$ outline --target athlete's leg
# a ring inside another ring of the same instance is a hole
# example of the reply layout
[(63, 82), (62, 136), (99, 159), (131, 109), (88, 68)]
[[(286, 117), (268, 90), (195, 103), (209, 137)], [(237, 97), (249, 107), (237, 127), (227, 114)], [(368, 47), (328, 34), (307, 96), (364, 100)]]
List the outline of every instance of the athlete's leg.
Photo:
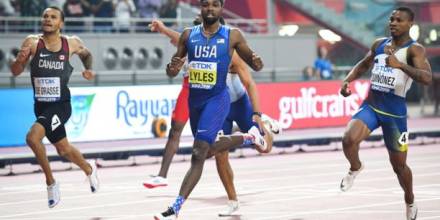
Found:
[(254, 129), (249, 130), (248, 133), (244, 133), (232, 135), (228, 135), (220, 136), (216, 142), (211, 146), (207, 155), (207, 159), (211, 157), (218, 153), (231, 150), (242, 145), (255, 145), (257, 150), (261, 153), (268, 153), (272, 148), (273, 138), (271, 133), (263, 126), (263, 130), (265, 134), (263, 137), (257, 127), (253, 127)]
[(81, 153), (74, 146), (69, 143), (66, 137), (65, 137), (53, 144), (55, 146), (57, 151), (60, 156), (65, 158), (78, 166), (82, 170), (83, 170), (86, 175), (90, 175), (92, 172), (92, 168), (90, 164), (86, 161)]
[(160, 171), (158, 176), (165, 178), (167, 177), (167, 174), (173, 157), (176, 153), (179, 147), (180, 139), (182, 133), (186, 123), (189, 117), (189, 112), (188, 101), (189, 91), (188, 82), (185, 78), (183, 84), (178, 96), (177, 100), (176, 105), (172, 113), (172, 118), (171, 127), (168, 138), (165, 148), (162, 160)]
[(344, 133), (342, 141), (344, 154), (347, 159), (350, 163), (350, 170), (353, 171), (359, 170), (361, 167), (361, 163), (359, 157), (359, 146), (360, 142), (367, 138), (373, 130), (379, 126), (378, 121), (376, 114), (372, 108), (368, 104), (364, 103), (360, 107), (359, 111), (354, 115), (352, 119), (348, 124), (346, 129)]
[[(243, 97), (232, 103), (231, 102), (230, 110), (223, 126), (223, 131), (225, 135), (229, 135), (232, 133), (232, 129), (233, 121), (236, 121), (240, 129), (244, 132), (248, 131), (251, 127), (255, 125), (252, 121), (252, 108), (247, 97), (247, 95), (243, 95)], [(230, 164), (229, 159), (229, 151), (225, 149), (225, 151), (215, 154), (217, 169), (220, 178), (228, 196), (229, 200), (237, 201), (237, 196), (235, 188), (233, 181), (233, 171)], [(243, 122), (250, 122), (246, 123)]]
[[(83, 170), (87, 177), (89, 181), (90, 187), (92, 193), (96, 193), (99, 189), (100, 185), (97, 172), (97, 167), (95, 163), (91, 163), (87, 162), (79, 150), (69, 143), (67, 137), (64, 136), (62, 139), (55, 142), (54, 139), (49, 139), (53, 144), (56, 148), (57, 151), (60, 156), (65, 158), (75, 164)], [(64, 129), (64, 126), (61, 128)]]
[(223, 92), (215, 96), (214, 96), (202, 103), (189, 103), (190, 109), (190, 123), (194, 138), (191, 162), (191, 166), (186, 174), (181, 186), (179, 193), (174, 203), (165, 212), (155, 215), (155, 219), (164, 219), (170, 216), (177, 216), (183, 203), (189, 196), (191, 192), (200, 179), (203, 169), (204, 164), (209, 148), (215, 141), (217, 134), (221, 129), (224, 122), (229, 111), (229, 96), (226, 89)]
[(350, 164), (350, 168), (348, 172), (341, 181), (340, 188), (343, 192), (349, 190), (352, 186), (357, 175), (362, 171), (363, 165), (359, 158), (359, 146), (360, 142), (368, 137), (372, 131), (378, 127), (378, 119), (373, 109), (366, 104), (363, 104), (358, 112), (353, 116), (352, 120), (348, 124), (342, 140), (344, 154)]
[(360, 142), (367, 138), (370, 135), (371, 131), (363, 121), (356, 119), (352, 119), (348, 124), (342, 140), (343, 147), (343, 151), (346, 158), (350, 164), (350, 170), (354, 171), (359, 170), (361, 166), (361, 162), (359, 158), (359, 146)]
[[(229, 162), (229, 151), (224, 151), (219, 153), (215, 154), (216, 164), (218, 174), (225, 189), (229, 200), (237, 201), (237, 197), (235, 189), (233, 182), (233, 171)], [(229, 135), (232, 133), (233, 119), (237, 112), (235, 107), (233, 103), (231, 103), (230, 109), (227, 117), (224, 123), (222, 128), (224, 135)]]
[(227, 151), (223, 151), (225, 152), (217, 153), (215, 156), (217, 169), (219, 176), (226, 191), (229, 200), (232, 200), (237, 201), (237, 196), (235, 188), (233, 181), (234, 178), (233, 171), (230, 164), (229, 159), (229, 152)]
[(198, 182), (201, 176), (206, 158), (210, 145), (209, 143), (203, 140), (197, 140), (197, 138), (194, 142), (192, 153), (191, 162), (191, 166), (186, 175), (185, 176), (180, 189), (179, 194), (181, 196), (185, 199), (187, 199), (189, 195), (192, 191)]
[(27, 144), (31, 149), (35, 155), (37, 161), (41, 167), (45, 175), (47, 186), (52, 185), (55, 181), (54, 177), (53, 177), (49, 162), (46, 154), (46, 150), (44, 144), (43, 146), (42, 139), (44, 138), (45, 134), (45, 129), (40, 123), (36, 122), (32, 126), (26, 136), (26, 142)]
[(167, 174), (171, 163), (174, 156), (177, 152), (179, 147), (180, 142), (180, 138), (186, 123), (189, 117), (188, 100), (189, 90), (188, 83), (187, 79), (185, 79), (180, 92), (177, 99), (176, 105), (172, 113), (171, 127), (165, 147), (163, 154), (162, 159), (160, 170), (158, 175), (143, 183), (144, 186), (148, 188), (154, 188), (168, 185)]
[(178, 149), (180, 141), (181, 134), (185, 126), (186, 122), (181, 122), (173, 120), (172, 120), (168, 138), (165, 148), (161, 164), (161, 167), (159, 172), (159, 176), (166, 178), (173, 156), (175, 155)]
[(217, 170), (222, 183), (227, 194), (228, 200), (227, 206), (224, 210), (219, 213), (219, 216), (231, 216), (239, 210), (239, 204), (235, 187), (234, 182), (234, 175), (229, 159), (229, 151), (225, 151), (216, 154), (215, 157)]
[[(181, 186), (179, 194), (172, 206), (162, 213), (155, 215), (155, 219), (162, 219), (168, 216), (176, 216), (180, 210), (183, 203), (187, 198), (199, 180), (202, 172), (205, 160), (208, 154), (209, 149), (213, 144), (219, 131), (220, 131), (225, 120), (230, 107), (229, 99), (229, 95), (226, 90), (224, 92), (207, 100), (205, 104), (197, 106), (190, 104), (190, 122), (192, 131), (195, 138), (191, 162), (191, 167), (187, 173)], [(235, 141), (239, 137), (222, 136), (219, 141), (230, 139), (228, 143)], [(241, 139), (242, 141), (237, 144), (241, 145), (246, 138), (242, 138), (247, 135), (242, 135)], [(249, 143), (253, 144), (254, 137), (251, 137)]]
[(247, 143), (251, 144), (253, 137), (248, 134), (244, 133), (242, 134), (230, 135), (226, 135), (220, 136), (216, 142), (211, 146), (207, 155), (207, 159), (219, 153), (231, 150), (242, 145), (247, 142)]
[(68, 142), (65, 128), (64, 124), (67, 122), (71, 115), (71, 106), (70, 102), (53, 105), (49, 108), (47, 112), (50, 120), (46, 120), (46, 122), (51, 122), (46, 126), (46, 136), (50, 142), (54, 145), (57, 151), (60, 156), (65, 158), (72, 162), (78, 166), (84, 171), (86, 175), (90, 175), (92, 172), (92, 168), (90, 164), (86, 161), (81, 153), (74, 147)]
[[(259, 129), (261, 135), (263, 132), (265, 142), (267, 143), (267, 149), (264, 151), (258, 151), (261, 153), (268, 153), (272, 150), (273, 140), (272, 123), (270, 123), (266, 126), (264, 125), (263, 118), (260, 118), (263, 122), (262, 125), (258, 125), (253, 119), (253, 114), (254, 110), (253, 110), (251, 102), (247, 94), (244, 94), (240, 99), (233, 103), (234, 107), (236, 109), (236, 113), (233, 119), (235, 121), (242, 132), (252, 131), (252, 127), (258, 128), (253, 130), (257, 131)], [(279, 133), (279, 130), (276, 132)]]
[(414, 202), (414, 198), (412, 180), (412, 173), (409, 167), (406, 162), (407, 158), (408, 145), (409, 139), (408, 141), (409, 135), (407, 131), (407, 127), (406, 118), (398, 118), (387, 116), (380, 116), (382, 127), (385, 143), (389, 153), (389, 158), (394, 171), (397, 176), (399, 183), (404, 191), (404, 196), (406, 204), (411, 204)]
[[(252, 136), (258, 136), (266, 142), (267, 148), (264, 153), (270, 152), (272, 147), (273, 139), (272, 133), (263, 126), (264, 137), (261, 137), (261, 133), (257, 131), (258, 134), (246, 134), (248, 133), (234, 135), (222, 136), (218, 139), (210, 149), (208, 155), (210, 157), (218, 153), (231, 150), (232, 149), (242, 145), (242, 144), (250, 139), (256, 138)], [(243, 95), (240, 99), (233, 103), (231, 103), (231, 108), (227, 120), (231, 121), (231, 128), (232, 126), (232, 121), (236, 121), (239, 127), (242, 132), (247, 132), (251, 133), (250, 129), (254, 126), (258, 128), (258, 125), (252, 121), (252, 113), (253, 113), (251, 104), (247, 95)], [(233, 132), (228, 128), (223, 128), (225, 134), (231, 134), (227, 132)]]
[(230, 108), (229, 95), (226, 90), (224, 92), (216, 96), (210, 98), (204, 105), (196, 107), (194, 105), (190, 110), (190, 122), (193, 134), (195, 138), (192, 154), (191, 163), (191, 168), (187, 173), (182, 184), (179, 195), (186, 199), (189, 195), (200, 178), (203, 168), (204, 163), (208, 154), (209, 149), (214, 143), (218, 133), (221, 130)]
[[(153, 219), (176, 219), (179, 212), (183, 204), (190, 194), (200, 179), (210, 144), (206, 141), (197, 139), (197, 135), (194, 141), (191, 160), (191, 167), (187, 172), (181, 185), (180, 189), (179, 194), (172, 205), (168, 207), (166, 211), (155, 215)], [(191, 124), (193, 123), (191, 116)]]
[(395, 173), (398, 177), (399, 183), (404, 191), (404, 198), (406, 203), (411, 205), (414, 201), (413, 187), (412, 180), (412, 172), (410, 168), (407, 164), (406, 162), (407, 156), (407, 152), (388, 151), (391, 164)]
[(389, 158), (394, 171), (398, 179), (400, 185), (404, 192), (404, 199), (406, 203), (406, 215), (408, 220), (415, 220), (417, 217), (418, 208), (414, 201), (413, 185), (412, 180), (412, 172), (406, 162), (409, 138), (409, 135), (407, 131), (407, 127), (406, 118), (401, 118), (386, 116), (380, 116), (385, 143), (389, 153)]

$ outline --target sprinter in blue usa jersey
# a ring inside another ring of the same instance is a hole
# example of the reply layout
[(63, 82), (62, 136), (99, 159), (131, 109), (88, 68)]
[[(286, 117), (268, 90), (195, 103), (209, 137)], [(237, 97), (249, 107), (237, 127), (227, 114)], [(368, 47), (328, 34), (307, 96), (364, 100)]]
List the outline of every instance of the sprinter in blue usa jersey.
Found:
[(392, 37), (377, 39), (366, 56), (351, 70), (342, 83), (341, 93), (344, 97), (351, 94), (348, 85), (372, 67), (371, 73), (371, 84), (368, 97), (348, 125), (343, 138), (343, 151), (350, 164), (349, 173), (341, 180), (340, 189), (345, 192), (350, 189), (356, 176), (360, 173), (364, 166), (359, 159), (359, 143), (368, 137), (372, 131), (379, 127), (382, 127), (384, 141), (387, 148), (391, 164), (401, 186), (404, 191), (404, 198), (406, 205), (407, 220), (415, 220), (417, 216), (417, 208), (414, 199), (411, 170), (406, 162), (408, 148), (407, 111), (405, 100), (406, 94), (413, 81), (427, 85), (431, 83), (432, 79), (431, 68), (425, 54), (425, 48), (410, 38), (409, 31), (414, 22), (414, 13), (408, 7), (399, 7), (392, 12), (389, 21), (389, 29)]
[(168, 76), (173, 77), (177, 75), (182, 67), (187, 57), (189, 66), (189, 77), (190, 89), (189, 100), (190, 122), (194, 140), (191, 162), (191, 166), (184, 179), (178, 196), (173, 204), (164, 212), (153, 216), (156, 220), (176, 218), (182, 205), (200, 179), (206, 157), (233, 147), (245, 144), (255, 144), (260, 151), (264, 151), (268, 147), (266, 142), (259, 132), (249, 132), (245, 134), (223, 137), (219, 140), (222, 144), (213, 145), (220, 130), (229, 112), (230, 104), (230, 98), (227, 90), (226, 81), (232, 55), (235, 50), (248, 65), (256, 71), (262, 70), (263, 64), (261, 58), (252, 51), (247, 44), (242, 34), (239, 30), (220, 24), (219, 20), (224, 4), (224, 0), (200, 0), (203, 24), (184, 30), (180, 37), (176, 52), (166, 70)]

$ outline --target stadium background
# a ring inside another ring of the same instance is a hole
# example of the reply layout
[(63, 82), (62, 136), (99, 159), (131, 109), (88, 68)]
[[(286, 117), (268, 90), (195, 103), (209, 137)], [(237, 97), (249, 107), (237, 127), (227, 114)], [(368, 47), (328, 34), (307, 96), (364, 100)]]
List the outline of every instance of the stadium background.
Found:
[[(146, 27), (153, 17), (159, 17), (177, 32), (188, 26), (199, 11), (198, 0), (130, 0), (136, 9), (127, 14), (120, 5), (126, 0), (0, 0), (0, 219), (17, 219), (22, 220), (47, 219), (149, 219), (173, 200), (188, 167), (193, 139), (187, 126), (170, 170), (168, 187), (155, 190), (146, 190), (141, 183), (158, 172), (166, 137), (157, 137), (165, 134), (181, 83), (182, 75), (170, 80), (165, 73), (165, 66), (175, 49), (163, 35), (149, 32)], [(343, 99), (338, 93), (341, 80), (358, 60), (362, 58), (375, 38), (388, 35), (387, 20), (392, 9), (398, 6), (408, 6), (416, 12), (416, 25), (411, 32), (412, 37), (425, 46), (434, 74), (434, 83), (426, 88), (414, 82), (408, 96), (410, 143), (408, 163), (413, 171), (416, 200), (419, 206), (419, 220), (440, 219), (439, 165), (440, 155), (440, 120), (438, 109), (440, 97), (440, 1), (436, 0), (226, 0), (224, 15), (228, 24), (238, 27), (244, 32), (248, 42), (264, 60), (265, 66), (261, 72), (251, 74), (257, 82), (263, 112), (280, 121), (283, 128), (282, 134), (275, 136), (274, 149), (270, 154), (263, 156), (248, 147), (230, 153), (236, 187), (241, 206), (239, 215), (220, 218), (216, 216), (226, 203), (227, 199), (216, 172), (214, 160), (207, 160), (203, 176), (178, 219), (204, 220), (209, 219), (245, 220), (280, 219), (354, 219), (360, 220), (383, 219), (404, 219), (405, 205), (402, 200), (402, 193), (388, 160), (380, 130), (376, 130), (367, 141), (362, 142), (360, 155), (366, 167), (350, 192), (340, 193), (339, 186), (341, 177), (346, 174), (348, 164), (343, 156), (341, 140), (345, 125), (367, 94), (369, 73), (352, 84), (353, 95)], [(67, 14), (64, 34), (79, 35), (93, 54), (96, 79), (89, 82), (81, 77), (82, 65), (75, 55), (71, 61), (75, 69), (70, 81), (73, 111), (71, 119), (67, 125), (68, 137), (87, 159), (95, 160), (100, 166), (101, 191), (91, 196), (88, 184), (84, 182), (81, 170), (59, 157), (54, 147), (47, 144), (46, 149), (55, 177), (61, 182), (62, 202), (54, 209), (47, 208), (46, 191), (43, 175), (30, 148), (25, 145), (25, 135), (34, 120), (32, 91), (28, 68), (17, 78), (11, 76), (9, 65), (16, 55), (22, 41), (28, 34), (40, 33), (39, 20), (43, 9), (51, 5), (60, 6)], [(332, 79), (324, 80), (318, 78), (313, 70), (315, 59), (328, 51), (328, 59), (333, 65)], [(90, 6), (101, 2), (106, 6), (99, 9)], [(149, 3), (154, 7), (145, 7)]]
[[(167, 133), (156, 123), (163, 118), (169, 130), (170, 116), (180, 87), (181, 76), (171, 79), (166, 76), (164, 69), (175, 49), (163, 35), (149, 32), (147, 25), (153, 17), (159, 17), (172, 28), (179, 31), (189, 26), (199, 10), (197, 0), (163, 0), (153, 1), (157, 6), (153, 12), (138, 7), (141, 0), (133, 0), (135, 10), (126, 18), (117, 13), (118, 0), (104, 2), (116, 6), (101, 12), (86, 9), (88, 4), (100, 1), (42, 0), (5, 0), (0, 6), (0, 122), (0, 147), (2, 151), (1, 166), (32, 161), (32, 155), (25, 146), (25, 133), (34, 120), (29, 69), (16, 78), (11, 76), (9, 65), (16, 55), (23, 39), (28, 35), (39, 32), (39, 15), (46, 6), (57, 5), (69, 11), (67, 4), (73, 2), (81, 5), (83, 14), (66, 17), (66, 26), (63, 33), (79, 35), (94, 55), (94, 68), (97, 74), (96, 79), (90, 82), (83, 79), (79, 73), (82, 69), (79, 59), (75, 56), (71, 61), (75, 69), (70, 82), (72, 97), (73, 114), (68, 124), (68, 136), (74, 143), (95, 142), (105, 146), (105, 141), (127, 140), (146, 141), (139, 150), (126, 152), (123, 148), (112, 153), (111, 158), (127, 158), (133, 155), (160, 155), (163, 146), (146, 144), (148, 140)], [(425, 0), (313, 0), (227, 0), (223, 14), (228, 24), (238, 27), (244, 32), (248, 42), (263, 59), (265, 66), (263, 70), (252, 75), (258, 84), (263, 112), (278, 120), (285, 131), (297, 131), (308, 128), (343, 127), (366, 96), (368, 88), (368, 74), (352, 85), (353, 95), (346, 100), (337, 94), (341, 80), (355, 63), (363, 56), (375, 38), (387, 35), (387, 19), (393, 8), (402, 5), (411, 7), (416, 12), (416, 24), (410, 35), (427, 48), (427, 53), (433, 69), (435, 82), (427, 88), (414, 83), (408, 95), (410, 118), (434, 118), (438, 115), (440, 57), (440, 15), (440, 2)], [(329, 81), (306, 75), (308, 66), (312, 68), (323, 47), (328, 51), (328, 58), (333, 66), (333, 75)], [(294, 135), (285, 135), (276, 142), (281, 147), (298, 141)], [(324, 144), (331, 142), (333, 135), (324, 135)], [(99, 155), (104, 152), (93, 150), (87, 157)], [(191, 136), (188, 127), (184, 131), (184, 136)], [(57, 160), (61, 159), (54, 154), (50, 159)], [(25, 155), (16, 156), (17, 149)], [(310, 144), (310, 139), (302, 142)], [(162, 129), (159, 135), (156, 128)]]

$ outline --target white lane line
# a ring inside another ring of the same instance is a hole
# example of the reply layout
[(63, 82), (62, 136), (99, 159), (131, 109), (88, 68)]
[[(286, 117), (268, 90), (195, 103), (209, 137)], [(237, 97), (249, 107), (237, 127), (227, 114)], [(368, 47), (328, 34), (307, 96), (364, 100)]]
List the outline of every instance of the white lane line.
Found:
[[(329, 167), (348, 166), (348, 162), (343, 159), (320, 159), (318, 164), (314, 164), (310, 165), (310, 160), (306, 160), (302, 159), (298, 162), (295, 157), (290, 161), (285, 161), (286, 158), (274, 159), (269, 157), (277, 157), (278, 155), (273, 156), (269, 156), (268, 158), (261, 158), (265, 162), (270, 162), (272, 168), (267, 168), (263, 166), (263, 169), (259, 168), (254, 165), (244, 166), (241, 163), (239, 167), (235, 167), (233, 162), (232, 164), (236, 174), (241, 176), (250, 174), (259, 173), (257, 174), (268, 173), (272, 174), (275, 172), (282, 172), (316, 168), (318, 169), (322, 169), (324, 164), (326, 168)], [(132, 172), (117, 172), (116, 171), (117, 175), (111, 176), (106, 176), (107, 179), (112, 177), (115, 179), (119, 178), (125, 180), (130, 177), (133, 178), (138, 177), (142, 178), (148, 176), (145, 172), (139, 172), (139, 174), (132, 174)], [(436, 162), (439, 160), (440, 156), (433, 156), (430, 154), (425, 157), (419, 156), (411, 160), (411, 155), (408, 161), (411, 168), (413, 168), (413, 162), (422, 162), (426, 163), (430, 161), (427, 160), (434, 160), (431, 162)], [(387, 157), (378, 159), (374, 158), (364, 159), (368, 167), (375, 164), (383, 164), (388, 167), (389, 163)], [(217, 172), (211, 173), (205, 173), (204, 176), (207, 177), (213, 177), (217, 178)], [(293, 167), (288, 169), (278, 168), (274, 169), (274, 167), (283, 167), (284, 164)], [(242, 174), (241, 170), (249, 169), (250, 171), (243, 173)], [(249, 158), (253, 161), (260, 158)], [(103, 169), (103, 173), (109, 169)], [(338, 162), (330, 164), (327, 162)], [(185, 169), (181, 172), (185, 172), (188, 170)], [(14, 187), (17, 185), (15, 184), (10, 187)], [(6, 179), (10, 177), (4, 177)], [(324, 155), (327, 156), (332, 156), (330, 155)], [(0, 191), (2, 188), (0, 186)]]
[[(136, 204), (140, 203), (144, 203), (146, 204), (151, 203), (155, 203), (163, 201), (170, 201), (170, 198), (154, 199), (149, 199), (147, 198), (145, 199), (125, 202), (113, 203), (98, 205), (88, 205), (83, 207), (67, 208), (60, 209), (56, 210), (50, 210), (22, 213), (10, 215), (0, 216), (0, 218), (5, 218), (23, 216), (42, 214), (51, 213), (56, 213), (80, 210), (102, 208), (123, 206)], [(334, 193), (311, 195), (299, 197), (295, 197), (286, 199), (266, 200), (258, 202), (251, 202), (246, 204), (246, 206), (253, 205), (271, 203), (285, 201), (292, 201), (297, 200), (312, 199), (326, 197), (330, 197), (339, 195), (339, 193), (334, 192)], [(254, 192), (262, 192), (268, 193), (279, 190), (294, 189), (297, 187), (295, 186), (289, 186), (285, 187), (269, 187), (265, 189), (259, 189)], [(215, 196), (213, 192), (203, 194), (197, 194), (196, 197), (210, 197)], [(370, 192), (375, 192), (393, 190), (398, 188), (394, 187), (387, 189), (382, 189), (370, 190)], [(202, 209), (211, 209), (216, 208), (211, 206)], [(428, 199), (420, 199), (422, 200), (417, 200), (417, 202), (422, 202)], [(435, 200), (440, 198), (433, 198)], [(368, 193), (367, 191), (362, 193)], [(198, 210), (203, 210), (201, 209), (195, 209)], [(322, 185), (323, 183), (319, 184)]]
[[(292, 168), (278, 169), (252, 169), (252, 171), (247, 171), (237, 172), (236, 175), (243, 179), (244, 179), (246, 175), (253, 174), (262, 174), (268, 173), (281, 172), (290, 173), (297, 170), (301, 170), (313, 168), (317, 168), (322, 169), (322, 163), (318, 165), (304, 165), (299, 167), (297, 166)], [(43, 185), (39, 185), (39, 189), (36, 188), (37, 184), (27, 185), (9, 187), (0, 187), (0, 196), (23, 193), (27, 194), (31, 192), (45, 192), (45, 188)], [(321, 169), (321, 173), (311, 172), (307, 172), (312, 174), (303, 175), (305, 174), (290, 175), (284, 175), (281, 177), (274, 177), (271, 179), (278, 180), (289, 179), (294, 178), (317, 177), (335, 175), (343, 175), (345, 171), (331, 172), (333, 173), (325, 172), (323, 173)], [(436, 163), (435, 164), (429, 163), (426, 165), (413, 165), (412, 167), (415, 177), (419, 176), (415, 170), (427, 168), (440, 167), (440, 164)], [(242, 184), (259, 182), (268, 180), (265, 178), (263, 179), (255, 179), (240, 181), (235, 182), (238, 184)], [(382, 168), (374, 169), (367, 169), (363, 172), (367, 173), (384, 171), (388, 171), (392, 168), (386, 167)], [(106, 184), (107, 187), (112, 186), (119, 187), (122, 185), (129, 185), (134, 181), (128, 181), (124, 182), (120, 182), (111, 184)], [(342, 162), (337, 164), (326, 164), (324, 168), (333, 167), (337, 167), (342, 165)], [(208, 184), (212, 185), (217, 186), (218, 182), (216, 175), (215, 178)], [(71, 183), (66, 184), (62, 183), (63, 186), (66, 190), (65, 186), (72, 187), (76, 185)], [(10, 190), (8, 189), (20, 190), (22, 191), (2, 192), (2, 190)], [(368, 165), (379, 163), (383, 162), (376, 162), (368, 163)], [(207, 175), (202, 178), (212, 180)], [(27, 190), (29, 185), (33, 190)]]
[(436, 216), (423, 217), (419, 217), (416, 219), (420, 220), (435, 219), (436, 220), (440, 219), (440, 215), (438, 215)]
[[(264, 220), (283, 219), (301, 216), (307, 215), (320, 214), (332, 214), (332, 212), (337, 211), (342, 211), (356, 209), (370, 208), (377, 207), (381, 207), (391, 205), (403, 204), (401, 200), (398, 201), (394, 202), (381, 203), (377, 203), (370, 205), (360, 205), (341, 208), (330, 209), (318, 210), (302, 212), (297, 212), (287, 215), (270, 216), (270, 217), (259, 218), (256, 220)], [(440, 200), (440, 198), (432, 198), (430, 199), (423, 199), (417, 200), (418, 203), (431, 201)], [(271, 202), (275, 202), (273, 199)], [(287, 200), (282, 200), (285, 201)]]
[[(391, 168), (385, 168), (382, 170), (388, 170)], [(395, 177), (393, 176), (390, 178), (388, 179), (395, 179)], [(303, 177), (305, 175), (299, 175), (299, 177)], [(315, 175), (316, 176), (320, 176), (323, 174), (317, 174), (319, 175)], [(40, 200), (45, 202), (47, 200)], [(307, 165), (304, 165), (304, 167), (307, 167)], [(214, 181), (217, 183), (218, 181), (219, 180)], [(293, 186), (293, 188), (295, 187), (297, 186)], [(371, 164), (371, 162), (368, 163)], [(340, 174), (339, 171), (338, 173)], [(313, 175), (309, 175), (312, 176), (313, 176)], [(379, 178), (382, 179), (384, 178)], [(335, 183), (330, 183), (333, 184)], [(400, 188), (395, 188), (398, 189)], [(197, 195), (200, 196), (202, 195)], [(291, 178), (290, 176), (289, 178)], [(418, 185), (417, 187), (419, 187)], [(135, 192), (134, 190), (133, 192)]]
[[(282, 177), (273, 178), (265, 178), (255, 179), (243, 181), (237, 181), (234, 183), (238, 186), (239, 185), (244, 185), (252, 183), (261, 182), (267, 183), (269, 180), (278, 182), (280, 181), (298, 178), (314, 177), (327, 176), (340, 175), (340, 172), (335, 172), (333, 173), (323, 173), (304, 175), (286, 175)], [(109, 190), (113, 192), (106, 193), (101, 192), (92, 196), (96, 197), (109, 196), (113, 196), (116, 194), (135, 193), (139, 193), (141, 191), (149, 192), (141, 187), (132, 188), (132, 190), (117, 191), (113, 191), (111, 187), (108, 188), (104, 186), (100, 191)], [(358, 183), (362, 183), (384, 181), (393, 180), (397, 178), (394, 175), (387, 177), (370, 178), (368, 179), (363, 178), (359, 178), (355, 181)], [(40, 199), (36, 200), (29, 200), (14, 202), (10, 202), (0, 203), (0, 206), (7, 206), (20, 205), (29, 203), (40, 202), (46, 202), (46, 199)], [(218, 186), (218, 181), (215, 181), (215, 183), (207, 184), (203, 184), (202, 187), (197, 189), (199, 191), (203, 191), (212, 192), (212, 189), (218, 189), (218, 187), (212, 187), (212, 185)], [(64, 200), (76, 199), (89, 198), (91, 194), (86, 194), (84, 195), (67, 196), (62, 198)], [(332, 182), (323, 182), (312, 185), (316, 186), (320, 186), (335, 185), (335, 189), (337, 189), (338, 182)], [(439, 176), (440, 173), (430, 173), (426, 174), (421, 174), (417, 175), (418, 178), (423, 177), (435, 176)], [(301, 185), (289, 185), (287, 188), (289, 189), (293, 187), (298, 188), (304, 187), (309, 188), (311, 184), (303, 184)], [(265, 190), (272, 192), (278, 190), (286, 189), (286, 187), (280, 187), (276, 188), (270, 187), (263, 190)], [(419, 166), (417, 167), (418, 169), (423, 168), (436, 167), (440, 167), (440, 165), (433, 165), (429, 164), (431, 165)], [(363, 172), (377, 172), (385, 170), (390, 170), (387, 168), (383, 168), (381, 169), (369, 170)], [(68, 184), (69, 187), (74, 187), (74, 184)], [(65, 191), (63, 184), (61, 190)], [(255, 192), (258, 192), (262, 191), (261, 188)], [(9, 194), (7, 193), (0, 193), (0, 195)], [(43, 192), (46, 190), (40, 190), (37, 192)], [(418, 188), (417, 184), (414, 188)], [(16, 192), (13, 194), (17, 194), (20, 192)], [(396, 190), (400, 190), (397, 187)], [(27, 194), (28, 192), (22, 192)]]

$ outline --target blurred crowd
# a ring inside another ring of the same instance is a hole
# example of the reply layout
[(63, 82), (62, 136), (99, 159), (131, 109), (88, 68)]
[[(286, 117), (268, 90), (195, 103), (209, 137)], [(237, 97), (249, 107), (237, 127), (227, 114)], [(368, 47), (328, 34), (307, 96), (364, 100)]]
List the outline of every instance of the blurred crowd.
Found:
[(328, 49), (325, 47), (318, 47), (317, 56), (317, 57), (314, 62), (313, 66), (307, 66), (303, 68), (302, 73), (302, 80), (304, 81), (317, 80), (333, 80), (338, 78), (334, 75), (334, 65), (328, 56)]
[[(0, 16), (33, 17), (40, 17), (44, 9), (50, 6), (56, 6), (63, 10), (67, 19), (66, 30), (81, 31), (84, 24), (84, 21), (73, 21), (69, 22), (69, 17), (79, 18), (82, 17), (109, 18), (115, 18), (114, 22), (98, 21), (94, 22), (94, 31), (101, 32), (108, 32), (112, 31), (127, 32), (131, 26), (129, 18), (143, 18), (146, 20), (150, 20), (154, 18), (168, 18), (175, 19), (177, 16), (177, 0), (2, 0), (0, 3)], [(141, 27), (136, 30), (148, 31), (146, 27), (148, 23), (139, 22), (135, 25)], [(172, 22), (166, 22), (167, 27), (177, 25)]]

